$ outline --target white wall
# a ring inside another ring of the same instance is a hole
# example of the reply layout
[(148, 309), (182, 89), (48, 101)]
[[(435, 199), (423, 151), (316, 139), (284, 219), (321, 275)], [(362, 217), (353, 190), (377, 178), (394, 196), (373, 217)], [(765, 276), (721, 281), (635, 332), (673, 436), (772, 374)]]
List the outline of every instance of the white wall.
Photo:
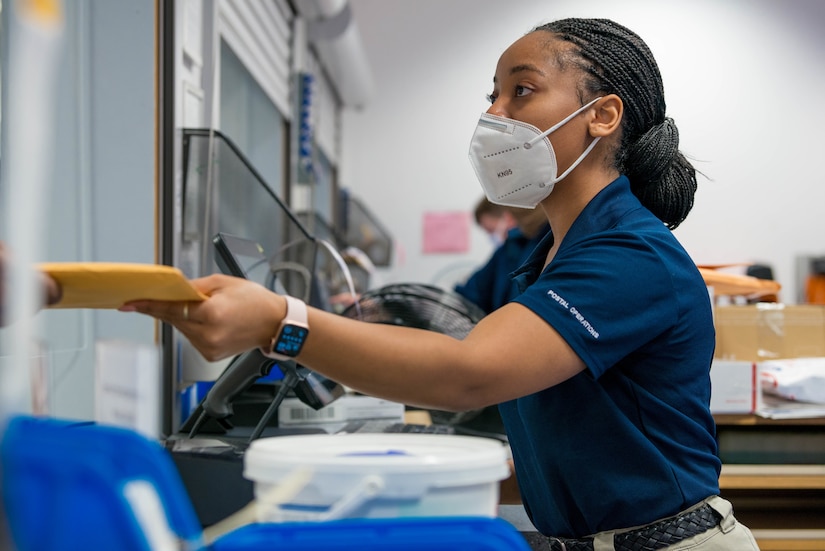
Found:
[(490, 92), (494, 67), (503, 49), (531, 28), (546, 21), (571, 16), (612, 18), (638, 32), (651, 48), (662, 70), (670, 116), (674, 118), (681, 132), (681, 147), (703, 174), (693, 213), (675, 232), (697, 263), (769, 262), (782, 286), (781, 300), (797, 301), (796, 256), (808, 254), (825, 255), (825, 179), (821, 167), (825, 113), (818, 104), (825, 82), (825, 39), (820, 31), (825, 23), (825, 3), (817, 0), (626, 0), (619, 2), (604, 0), (496, 0), (350, 0), (375, 77), (376, 95), (363, 111), (345, 113), (341, 185), (350, 188), (378, 212), (404, 252), (396, 266), (382, 274), (383, 281), (428, 281), (447, 267), (483, 262), (490, 250), (485, 236), (474, 228), (472, 249), (468, 255), (422, 255), (422, 213), (429, 210), (469, 210), (482, 193), (467, 158), (467, 148), (479, 114), (488, 107), (484, 95)]

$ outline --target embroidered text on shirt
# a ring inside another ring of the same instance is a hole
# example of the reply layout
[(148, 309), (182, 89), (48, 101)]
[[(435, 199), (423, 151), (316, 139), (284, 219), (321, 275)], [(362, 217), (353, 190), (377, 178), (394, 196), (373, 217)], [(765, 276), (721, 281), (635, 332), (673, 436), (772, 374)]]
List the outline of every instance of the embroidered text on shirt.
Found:
[(551, 289), (546, 292), (552, 299), (571, 313), (588, 332), (593, 338), (598, 339), (599, 337), (599, 333), (590, 323), (575, 307), (571, 307), (568, 302), (554, 291)]

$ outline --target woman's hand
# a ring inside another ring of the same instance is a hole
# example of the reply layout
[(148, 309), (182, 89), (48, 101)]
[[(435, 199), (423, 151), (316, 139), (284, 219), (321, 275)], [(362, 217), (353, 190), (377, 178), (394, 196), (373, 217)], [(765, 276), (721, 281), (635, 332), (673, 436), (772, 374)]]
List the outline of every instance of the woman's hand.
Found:
[(176, 327), (207, 360), (216, 361), (269, 343), (286, 311), (285, 299), (262, 286), (249, 280), (225, 275), (217, 274), (191, 281), (194, 286), (210, 298), (202, 302), (158, 301), (134, 301), (118, 309), (124, 312), (137, 312), (157, 318)]

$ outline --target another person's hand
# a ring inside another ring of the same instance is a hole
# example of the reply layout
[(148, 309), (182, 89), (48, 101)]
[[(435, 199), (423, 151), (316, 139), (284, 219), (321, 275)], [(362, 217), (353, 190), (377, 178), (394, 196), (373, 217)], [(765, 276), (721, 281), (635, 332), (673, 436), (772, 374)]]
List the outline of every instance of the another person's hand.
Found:
[(341, 313), (348, 307), (357, 302), (360, 297), (360, 293), (356, 294), (346, 292), (333, 295), (329, 298), (329, 302), (336, 312)]
[[(0, 325), (7, 323), (11, 320), (6, 320), (5, 300), (8, 290), (8, 273), (12, 260), (11, 255), (4, 243), (0, 240)], [(62, 290), (58, 282), (48, 275), (41, 272), (36, 272), (33, 277), (37, 277), (40, 283), (41, 293), (39, 301), (37, 305), (38, 309), (46, 305), (52, 305), (58, 302), (62, 295)]]
[(62, 297), (62, 288), (58, 282), (47, 274), (39, 271), (39, 275), (41, 282), (41, 287), (43, 291), (44, 304), (50, 306), (59, 302)]
[(191, 281), (194, 286), (210, 298), (202, 302), (156, 301), (134, 301), (119, 308), (124, 312), (137, 312), (151, 316), (171, 324), (184, 334), (190, 342), (207, 360), (216, 361), (269, 343), (285, 313), (285, 299), (255, 282), (227, 275), (216, 274)]

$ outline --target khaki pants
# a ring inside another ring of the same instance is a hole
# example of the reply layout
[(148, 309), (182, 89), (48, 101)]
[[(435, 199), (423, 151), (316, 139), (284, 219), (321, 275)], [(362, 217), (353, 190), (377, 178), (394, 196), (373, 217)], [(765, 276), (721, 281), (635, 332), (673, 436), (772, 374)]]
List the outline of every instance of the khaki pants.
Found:
[[(733, 508), (729, 502), (718, 496), (713, 496), (693, 506), (689, 510), (697, 508), (706, 503), (719, 513), (722, 518), (719, 525), (695, 536), (686, 539), (664, 549), (672, 551), (759, 551), (756, 541), (748, 528), (737, 521), (733, 514)], [(602, 532), (594, 535), (594, 551), (614, 551), (613, 543), (615, 534), (641, 528), (636, 527), (627, 529)]]

